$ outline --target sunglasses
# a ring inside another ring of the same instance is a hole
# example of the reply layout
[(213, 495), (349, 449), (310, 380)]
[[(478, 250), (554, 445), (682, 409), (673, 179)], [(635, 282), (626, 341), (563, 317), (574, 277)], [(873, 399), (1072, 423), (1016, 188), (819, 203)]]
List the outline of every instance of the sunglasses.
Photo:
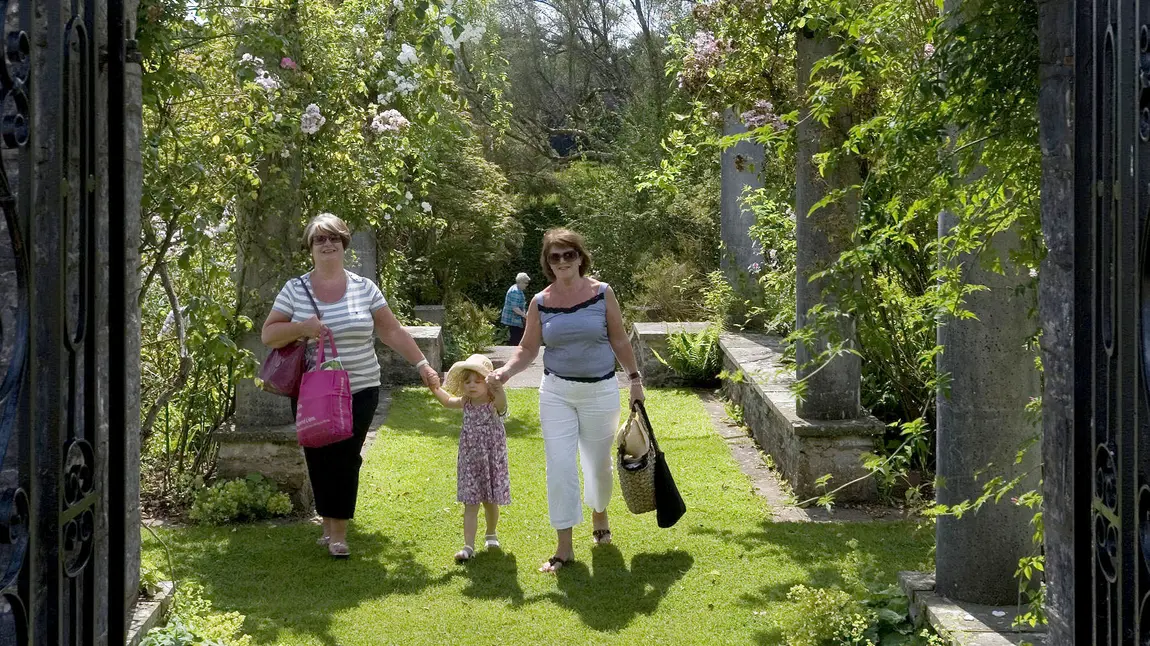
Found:
[(581, 257), (581, 254), (576, 250), (567, 250), (562, 252), (552, 252), (548, 254), (548, 259), (550, 264), (557, 264), (561, 262), (571, 262)]
[(342, 240), (340, 236), (336, 235), (332, 236), (320, 234), (312, 237), (312, 246), (321, 246), (330, 242), (334, 244), (342, 244)]

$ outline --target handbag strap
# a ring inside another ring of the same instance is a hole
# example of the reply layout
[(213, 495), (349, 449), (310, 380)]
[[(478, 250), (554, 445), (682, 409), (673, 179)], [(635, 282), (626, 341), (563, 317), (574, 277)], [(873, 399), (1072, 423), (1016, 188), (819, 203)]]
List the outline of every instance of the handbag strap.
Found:
[(302, 276), (297, 278), (304, 290), (313, 306), (313, 308), (316, 314), (317, 318), (322, 319), (322, 315), (314, 298), (310, 290), (307, 285), (307, 283)]
[(649, 418), (642, 400), (633, 400), (631, 408), (631, 414), (633, 418), (637, 412), (641, 415), (651, 442), (652, 447), (656, 453), (660, 452), (659, 446)]

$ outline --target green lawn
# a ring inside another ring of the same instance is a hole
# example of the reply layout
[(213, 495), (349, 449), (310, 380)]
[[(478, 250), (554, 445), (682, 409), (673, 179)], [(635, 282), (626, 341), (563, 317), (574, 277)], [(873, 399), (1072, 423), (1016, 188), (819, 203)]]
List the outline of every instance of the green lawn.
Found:
[[(546, 643), (595, 644), (779, 644), (778, 619), (795, 611), (785, 596), (793, 584), (834, 585), (851, 562), (874, 559), (885, 578), (893, 582), (896, 570), (917, 568), (927, 560), (933, 536), (906, 523), (840, 524), (776, 524), (714, 430), (701, 402), (688, 391), (652, 391), (647, 406), (689, 511), (673, 529), (658, 529), (653, 514), (631, 516), (617, 491), (610, 508), (615, 545), (591, 548), (590, 512), (576, 531), (576, 562), (555, 575), (537, 573), (538, 564), (553, 552), (554, 534), (547, 521), (543, 453), (535, 390), (509, 390), (512, 419), (508, 425), (513, 505), (504, 508), (499, 530), (505, 552), (483, 553), (464, 567), (451, 561), (462, 540), (461, 506), (454, 502), (456, 441), (462, 413), (442, 409), (425, 390), (397, 391), (388, 421), (370, 451), (362, 477), (359, 507), (349, 542), (355, 554), (350, 561), (333, 561), (314, 543), (319, 527), (307, 523), (174, 530), (161, 533), (172, 549), (180, 578), (200, 581), (217, 608), (246, 614), (245, 630), (260, 644), (523, 644)], [(154, 539), (144, 534), (145, 560), (159, 566), (166, 558)]]

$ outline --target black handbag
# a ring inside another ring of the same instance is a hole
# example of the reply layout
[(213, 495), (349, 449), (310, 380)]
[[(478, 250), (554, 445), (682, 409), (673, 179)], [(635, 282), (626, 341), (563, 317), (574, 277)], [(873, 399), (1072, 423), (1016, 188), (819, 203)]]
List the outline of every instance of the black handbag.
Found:
[(685, 514), (686, 506), (680, 494), (672, 476), (670, 469), (664, 454), (661, 450), (644, 406), (640, 400), (632, 403), (642, 416), (647, 429), (652, 429), (649, 435), (655, 456), (654, 481), (656, 513), (657, 523), (660, 528), (670, 528)]

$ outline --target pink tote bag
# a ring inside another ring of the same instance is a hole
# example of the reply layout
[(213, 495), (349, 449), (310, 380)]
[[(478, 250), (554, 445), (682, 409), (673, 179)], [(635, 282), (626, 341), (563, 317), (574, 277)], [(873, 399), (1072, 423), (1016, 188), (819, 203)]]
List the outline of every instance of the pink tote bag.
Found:
[(348, 372), (344, 370), (319, 370), (325, 360), (324, 349), (327, 339), (331, 341), (333, 356), (339, 357), (331, 331), (327, 329), (320, 339), (316, 369), (303, 374), (299, 392), (296, 422), (298, 443), (302, 446), (314, 449), (353, 437), (352, 410), (352, 399)]

